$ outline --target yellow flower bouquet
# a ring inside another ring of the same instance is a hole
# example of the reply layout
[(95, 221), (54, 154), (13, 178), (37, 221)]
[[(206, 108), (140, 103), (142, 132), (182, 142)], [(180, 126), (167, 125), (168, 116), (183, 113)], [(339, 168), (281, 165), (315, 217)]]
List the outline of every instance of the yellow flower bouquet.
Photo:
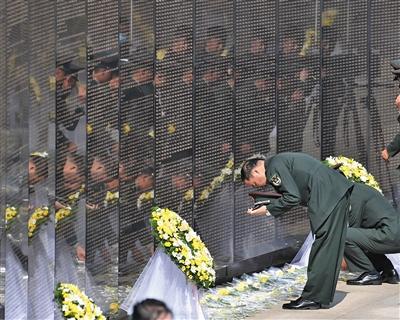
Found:
[(220, 171), (220, 175), (214, 178), (211, 182), (205, 189), (200, 192), (200, 195), (198, 201), (200, 203), (205, 202), (209, 197), (212, 192), (223, 183), (226, 179), (232, 175), (233, 171), (234, 164), (234, 160), (232, 156), (226, 164), (224, 168)]
[(49, 208), (45, 206), (43, 206), (35, 209), (28, 221), (28, 237), (31, 238), (38, 232), (40, 225), (46, 222), (49, 218)]
[(70, 207), (66, 207), (57, 210), (55, 216), (55, 220), (56, 224), (57, 224), (64, 219), (72, 215), (72, 208)]
[(353, 159), (342, 156), (334, 157), (331, 156), (325, 159), (323, 163), (330, 167), (334, 167), (341, 171), (349, 180), (360, 183), (363, 183), (377, 190), (382, 193), (382, 191), (378, 183), (372, 174), (369, 173), (363, 165)]
[(184, 201), (188, 202), (192, 201), (194, 193), (194, 189), (192, 188), (189, 189), (185, 192), (183, 197)]
[(186, 221), (174, 212), (166, 208), (162, 209), (155, 206), (152, 211), (150, 222), (156, 239), (164, 249), (171, 259), (186, 276), (191, 281), (202, 287), (207, 288), (215, 284), (215, 271), (213, 268), (213, 259), (210, 253), (198, 235), (193, 230)]
[(18, 214), (18, 212), (17, 208), (13, 206), (8, 206), (7, 204), (5, 211), (5, 216), (6, 230), (8, 230), (11, 226)]
[(67, 197), (67, 200), (68, 204), (72, 205), (76, 203), (79, 199), (81, 195), (85, 192), (85, 185), (83, 184), (78, 191), (74, 192)]
[(82, 293), (76, 285), (64, 283), (59, 283), (55, 291), (55, 300), (58, 304), (61, 310), (61, 312), (64, 318), (70, 320), (76, 319), (95, 320), (106, 320), (106, 318), (103, 314), (101, 309), (88, 297), (87, 297), (83, 291)]
[(79, 200), (81, 195), (84, 193), (85, 189), (85, 185), (82, 185), (80, 189), (78, 191), (74, 192), (67, 197), (67, 203), (69, 204), (64, 207), (57, 210), (55, 214), (55, 221), (57, 225), (63, 220), (66, 218), (70, 217), (76, 212), (77, 204), (78, 200)]
[(104, 201), (104, 206), (107, 207), (108, 205), (117, 203), (119, 199), (119, 192), (117, 191), (115, 192), (107, 191)]
[(146, 203), (151, 202), (154, 198), (154, 190), (153, 190), (142, 193), (138, 198), (137, 203), (137, 208), (140, 209), (144, 203)]

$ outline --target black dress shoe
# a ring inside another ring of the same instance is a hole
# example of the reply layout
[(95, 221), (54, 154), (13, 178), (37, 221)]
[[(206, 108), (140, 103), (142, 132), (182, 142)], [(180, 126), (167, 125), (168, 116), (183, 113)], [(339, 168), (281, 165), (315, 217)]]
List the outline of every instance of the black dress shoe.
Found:
[(348, 280), (347, 283), (349, 285), (381, 285), (382, 283), (382, 279), (381, 274), (375, 271), (370, 271), (372, 272), (365, 272), (363, 273), (358, 277), (354, 279)]
[(393, 269), (388, 272), (382, 272), (382, 281), (385, 283), (393, 284), (397, 284), (400, 282), (399, 275), (395, 269)]
[(321, 304), (320, 303), (305, 299), (301, 297), (296, 300), (289, 303), (283, 304), (282, 307), (284, 309), (303, 310), (316, 310), (321, 308)]

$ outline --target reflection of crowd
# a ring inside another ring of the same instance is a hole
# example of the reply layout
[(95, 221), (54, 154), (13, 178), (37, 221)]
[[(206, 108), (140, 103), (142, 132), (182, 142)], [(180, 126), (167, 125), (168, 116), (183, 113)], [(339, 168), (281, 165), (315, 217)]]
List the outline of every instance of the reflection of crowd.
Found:
[[(271, 150), (266, 137), (275, 133), (277, 127), (278, 151), (302, 151), (303, 134), (310, 110), (307, 104), (318, 86), (320, 52), (317, 41), (305, 40), (309, 25), (282, 22), (285, 27), (279, 34), (279, 47), (275, 48), (275, 38), (257, 30), (251, 32), (245, 42), (236, 44), (235, 60), (233, 55), (234, 39), (223, 25), (213, 25), (197, 32), (196, 50), (193, 54), (192, 28), (185, 25), (177, 27), (168, 42), (153, 55), (153, 49), (138, 45), (133, 49), (130, 37), (125, 33), (129, 28), (120, 27), (121, 53), (111, 51), (89, 54), (88, 71), (73, 60), (59, 64), (56, 70), (57, 96), (57, 162), (69, 164), (71, 157), (86, 156), (82, 178), (87, 171), (86, 189), (87, 225), (86, 243), (108, 259), (106, 249), (112, 247), (120, 236), (120, 261), (128, 266), (130, 259), (144, 261), (151, 250), (151, 237), (146, 235), (148, 229), (146, 212), (154, 201), (177, 211), (188, 219), (192, 218), (192, 203), (219, 173), (233, 152), (237, 160), (244, 159), (262, 146), (265, 153)], [(323, 54), (327, 62), (337, 44), (335, 24), (333, 19), (324, 29)], [(335, 73), (322, 72), (324, 85), (342, 83)], [(335, 125), (341, 109), (335, 106), (334, 111), (326, 110), (326, 123)], [(263, 119), (263, 141), (258, 139), (254, 116)], [(87, 263), (98, 266), (96, 255), (86, 254)], [(100, 225), (105, 228), (101, 237), (97, 232)], [(194, 168), (191, 163), (193, 153), (196, 157)], [(157, 191), (154, 195), (156, 173), (157, 177)], [(119, 199), (119, 207), (110, 200)], [(235, 129), (235, 146), (231, 141)], [(140, 243), (132, 245), (136, 238)], [(118, 213), (120, 224), (116, 223)], [(197, 172), (193, 179), (193, 169)], [(78, 189), (82, 183), (74, 185)], [(200, 213), (203, 218), (208, 215)]]
[[(334, 155), (337, 150), (337, 130), (340, 116), (344, 113), (353, 121), (356, 133), (358, 154), (364, 156), (366, 152), (358, 121), (354, 93), (359, 63), (356, 53), (358, 48), (340, 38), (339, 11), (328, 9), (322, 15), (321, 34), (313, 34), (313, 21), (287, 21), (282, 16), (277, 40), (273, 31), (246, 28), (246, 41), (234, 43), (236, 36), (229, 32), (229, 27), (213, 22), (207, 27), (196, 26), (196, 40), (191, 26), (183, 25), (155, 40), (156, 44), (168, 41), (160, 47), (131, 44), (130, 21), (121, 19), (119, 50), (88, 53), (88, 66), (83, 65), (77, 55), (58, 61), (55, 71), (56, 115), (56, 181), (55, 202), (50, 195), (48, 171), (52, 171), (47, 156), (31, 155), (29, 162), (29, 184), (30, 214), (35, 207), (55, 204), (55, 211), (71, 207), (73, 217), (61, 222), (55, 233), (55, 240), (68, 255), (85, 264), (92, 275), (104, 274), (112, 263), (117, 243), (121, 276), (140, 270), (152, 253), (152, 240), (148, 223), (150, 208), (154, 202), (175, 210), (202, 232), (205, 240), (217, 260), (230, 261), (233, 248), (221, 244), (232, 236), (227, 214), (216, 214), (232, 192), (223, 182), (203, 203), (199, 198), (234, 153), (237, 164), (256, 151), (274, 152), (266, 138), (271, 135), (278, 140), (277, 151), (301, 151), (303, 147), (303, 134), (311, 111), (315, 132), (319, 136), (318, 125), (322, 125), (322, 157)], [(386, 161), (398, 152), (400, 143), (398, 137), (381, 154)], [(23, 126), (23, 118), (10, 110), (10, 126)], [(28, 97), (10, 97), (11, 104), (23, 103)], [(310, 110), (310, 101), (317, 101), (315, 110)], [(223, 207), (228, 212), (234, 208)]]

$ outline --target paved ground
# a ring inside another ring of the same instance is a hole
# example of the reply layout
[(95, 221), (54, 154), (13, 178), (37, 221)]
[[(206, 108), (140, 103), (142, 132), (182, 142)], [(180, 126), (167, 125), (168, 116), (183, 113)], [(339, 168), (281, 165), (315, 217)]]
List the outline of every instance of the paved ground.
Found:
[(395, 285), (385, 284), (381, 286), (367, 286), (363, 287), (357, 286), (348, 286), (343, 282), (339, 282), (332, 308), (326, 309), (303, 311), (295, 311), (283, 310), (281, 306), (277, 306), (272, 309), (259, 312), (246, 320), (264, 320), (291, 319), (295, 320), (310, 319), (339, 319), (343, 320), (358, 319), (369, 319), (373, 320), (394, 319), (400, 319), (400, 285)]

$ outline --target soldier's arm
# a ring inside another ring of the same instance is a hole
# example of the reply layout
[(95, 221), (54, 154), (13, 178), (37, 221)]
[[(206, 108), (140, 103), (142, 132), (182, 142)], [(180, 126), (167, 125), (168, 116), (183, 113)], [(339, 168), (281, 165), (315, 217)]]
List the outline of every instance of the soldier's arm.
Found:
[(276, 217), (296, 206), (300, 205), (301, 197), (298, 188), (289, 171), (285, 166), (280, 163), (275, 163), (273, 166), (268, 172), (267, 176), (268, 180), (274, 187), (278, 192), (282, 194), (282, 197), (278, 199), (273, 199), (269, 205), (267, 205), (267, 209), (272, 215)]
[(392, 157), (396, 155), (396, 154), (400, 152), (400, 133), (398, 133), (395, 137), (389, 144), (387, 147), (387, 150), (390, 157)]

